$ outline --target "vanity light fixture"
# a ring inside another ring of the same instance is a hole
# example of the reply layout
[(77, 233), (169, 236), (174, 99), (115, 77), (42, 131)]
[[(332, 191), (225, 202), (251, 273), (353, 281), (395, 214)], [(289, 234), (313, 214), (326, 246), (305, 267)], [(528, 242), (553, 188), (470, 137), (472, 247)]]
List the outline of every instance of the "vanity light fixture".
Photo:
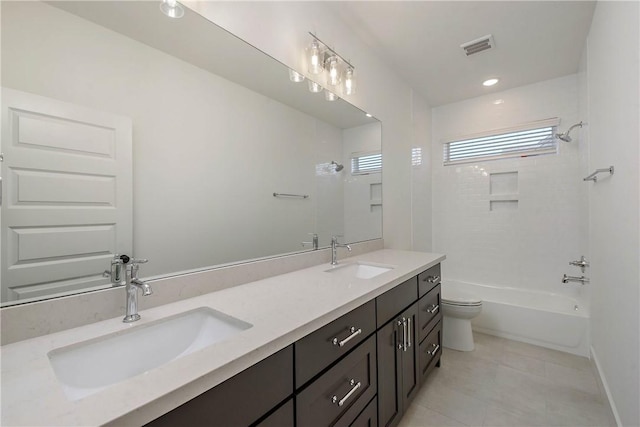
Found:
[(344, 82), (344, 86), (343, 91), (345, 95), (351, 95), (355, 94), (355, 83), (354, 68), (349, 66), (345, 72)]
[(327, 84), (331, 86), (337, 86), (341, 81), (341, 73), (339, 69), (338, 57), (335, 54), (327, 59)]
[(483, 85), (484, 86), (489, 87), (494, 85), (498, 83), (499, 79), (497, 78), (491, 78), (486, 80), (482, 83)]
[[(324, 72), (326, 85), (335, 88), (339, 88), (343, 95), (353, 95), (355, 92), (355, 67), (311, 32), (312, 42), (307, 46), (306, 51), (308, 71), (311, 74), (318, 75)], [(313, 91), (310, 84), (309, 89)], [(333, 92), (337, 99), (333, 88)], [(329, 95), (326, 95), (328, 100)]]
[(319, 41), (320, 40), (314, 39), (306, 49), (307, 53), (308, 69), (308, 73), (315, 75), (321, 74), (324, 69), (324, 53), (321, 48)]
[(160, 9), (162, 13), (171, 18), (175, 18), (175, 19), (183, 17), (185, 12), (183, 6), (175, 0), (161, 0)]

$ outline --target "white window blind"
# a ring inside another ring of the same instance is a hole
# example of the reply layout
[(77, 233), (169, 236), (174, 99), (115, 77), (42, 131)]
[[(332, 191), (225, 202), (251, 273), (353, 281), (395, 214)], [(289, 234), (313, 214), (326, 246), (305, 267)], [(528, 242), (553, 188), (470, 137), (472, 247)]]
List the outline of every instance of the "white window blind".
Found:
[(351, 160), (351, 172), (353, 175), (366, 174), (372, 173), (381, 172), (382, 168), (382, 156), (381, 152), (367, 152), (365, 153), (352, 153)]
[(447, 165), (504, 158), (532, 156), (536, 155), (557, 153), (556, 127), (558, 123), (558, 119), (550, 119), (542, 122), (538, 122), (509, 130), (497, 131), (493, 134), (484, 134), (443, 143), (443, 157), (444, 165)]

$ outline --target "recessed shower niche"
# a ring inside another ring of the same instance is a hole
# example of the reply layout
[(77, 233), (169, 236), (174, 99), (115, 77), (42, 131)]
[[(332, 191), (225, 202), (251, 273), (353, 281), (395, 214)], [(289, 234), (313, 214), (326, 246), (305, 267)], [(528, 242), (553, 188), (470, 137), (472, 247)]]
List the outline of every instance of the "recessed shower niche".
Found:
[(490, 211), (518, 210), (518, 172), (514, 171), (510, 172), (490, 173)]

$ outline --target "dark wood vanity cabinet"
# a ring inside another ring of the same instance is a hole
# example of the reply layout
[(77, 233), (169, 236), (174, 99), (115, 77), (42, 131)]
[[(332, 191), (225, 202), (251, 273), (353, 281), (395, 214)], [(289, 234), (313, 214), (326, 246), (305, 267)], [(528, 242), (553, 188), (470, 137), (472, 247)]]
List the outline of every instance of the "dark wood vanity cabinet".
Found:
[(318, 427), (323, 426), (348, 427), (385, 427), (397, 425), (429, 373), (440, 364), (442, 336), (440, 300), (440, 264), (417, 275), (306, 336), (302, 339), (148, 424), (153, 427), (177, 426), (181, 425), (202, 426)]
[[(417, 281), (415, 277), (377, 298), (377, 307), (383, 307), (389, 304), (404, 311), (399, 312), (377, 332), (378, 367), (378, 422), (381, 427), (396, 426), (418, 391), (420, 382), (420, 369), (418, 355), (418, 334), (419, 316), (417, 298)], [(386, 311), (380, 309), (378, 313)], [(402, 292), (398, 290), (405, 288)]]
[[(293, 394), (293, 346), (289, 346), (241, 372), (228, 380), (151, 422), (146, 426), (153, 427), (200, 426), (218, 426), (222, 427), (247, 426), (255, 424)], [(287, 416), (286, 412), (279, 414), (277, 421), (281, 425), (286, 425), (282, 420)], [(289, 425), (293, 425), (293, 411), (290, 412), (291, 420)]]
[(377, 392), (377, 373), (375, 336), (371, 335), (367, 340), (356, 348), (322, 375), (296, 394), (296, 426), (349, 426), (367, 406)]
[(422, 384), (428, 375), (436, 366), (440, 366), (440, 360), (442, 352), (442, 321), (441, 298), (440, 271), (440, 265), (438, 264), (418, 276), (419, 278), (419, 288), (420, 298), (418, 302), (419, 336), (419, 344), (418, 355), (420, 370), (420, 380)]

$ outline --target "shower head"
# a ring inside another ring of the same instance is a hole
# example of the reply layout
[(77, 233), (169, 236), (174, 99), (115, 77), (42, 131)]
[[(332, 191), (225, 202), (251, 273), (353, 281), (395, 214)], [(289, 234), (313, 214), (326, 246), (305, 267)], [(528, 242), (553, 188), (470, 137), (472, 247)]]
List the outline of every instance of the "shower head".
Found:
[(563, 141), (567, 142), (571, 142), (572, 140), (569, 134), (570, 134), (571, 130), (575, 128), (576, 127), (583, 127), (583, 122), (578, 123), (572, 126), (564, 133), (559, 133), (555, 135), (557, 138)]
[(332, 163), (330, 164), (335, 165), (335, 171), (338, 172), (340, 171), (345, 167), (341, 164), (336, 163), (338, 162), (332, 161), (330, 162)]

